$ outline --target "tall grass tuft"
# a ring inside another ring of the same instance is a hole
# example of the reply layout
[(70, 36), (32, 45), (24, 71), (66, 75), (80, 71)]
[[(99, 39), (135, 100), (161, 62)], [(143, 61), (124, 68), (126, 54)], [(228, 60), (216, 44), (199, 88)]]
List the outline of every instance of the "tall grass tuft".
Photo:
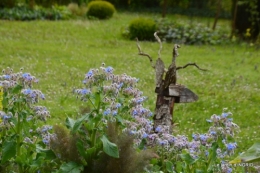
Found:
[(78, 153), (76, 143), (77, 145), (77, 136), (72, 136), (66, 128), (60, 125), (54, 125), (53, 128), (55, 136), (55, 138), (52, 138), (50, 144), (52, 150), (53, 150), (57, 157), (64, 161), (72, 161), (79, 162), (80, 160), (79, 154)]
[(119, 153), (120, 157), (118, 158), (119, 159), (110, 157), (104, 153), (101, 154), (99, 159), (94, 163), (94, 169), (91, 171), (94, 173), (102, 173), (106, 172), (117, 173), (137, 173), (142, 172), (144, 171), (144, 167), (148, 165), (150, 159), (156, 155), (150, 150), (143, 150), (138, 152), (133, 146), (134, 141), (133, 137), (126, 134), (125, 133), (118, 135), (116, 128), (116, 124), (114, 123), (109, 123), (108, 126), (107, 133), (109, 137), (109, 138), (112, 142), (116, 143), (119, 149)]

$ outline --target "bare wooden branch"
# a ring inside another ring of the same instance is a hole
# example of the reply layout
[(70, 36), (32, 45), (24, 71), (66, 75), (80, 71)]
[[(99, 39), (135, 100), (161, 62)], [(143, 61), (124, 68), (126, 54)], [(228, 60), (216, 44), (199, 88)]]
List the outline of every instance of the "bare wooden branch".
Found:
[(189, 66), (194, 66), (198, 68), (198, 69), (203, 71), (207, 71), (207, 69), (203, 69), (199, 67), (196, 63), (187, 63), (186, 65), (182, 66), (176, 68), (176, 70), (183, 69)]
[(154, 35), (156, 39), (159, 43), (160, 44), (160, 48), (158, 52), (158, 58), (162, 58), (161, 57), (162, 43), (160, 39), (157, 34), (157, 32), (155, 32)]
[(152, 68), (155, 68), (155, 64), (154, 66), (153, 61), (150, 55), (142, 52), (141, 48), (139, 44), (138, 38), (136, 38), (137, 46), (139, 53), (139, 55), (148, 57), (151, 64)]
[(180, 49), (180, 45), (176, 44), (174, 44), (173, 51), (172, 63), (175, 63), (176, 62), (176, 58), (179, 56), (178, 49), (179, 47)]

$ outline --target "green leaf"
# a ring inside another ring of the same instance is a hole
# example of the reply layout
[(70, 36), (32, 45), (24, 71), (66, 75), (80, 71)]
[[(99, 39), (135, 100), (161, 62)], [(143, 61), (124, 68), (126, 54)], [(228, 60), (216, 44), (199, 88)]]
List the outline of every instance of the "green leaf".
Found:
[(100, 99), (101, 98), (100, 94), (101, 96), (100, 92), (96, 92), (95, 95), (95, 106), (97, 110), (97, 112), (100, 108), (100, 102), (101, 104)]
[(76, 121), (71, 118), (67, 117), (65, 121), (65, 126), (66, 124), (67, 128), (72, 129), (75, 123), (75, 122)]
[(182, 172), (183, 170), (183, 166), (184, 168), (183, 163), (184, 162), (178, 161), (174, 164), (176, 164), (176, 171), (178, 172)]
[(193, 159), (190, 155), (189, 153), (183, 153), (185, 154), (180, 154), (181, 159), (185, 161), (188, 165), (194, 164), (197, 160)]
[(81, 156), (86, 159), (87, 155), (86, 156), (85, 148), (83, 142), (84, 141), (78, 140), (76, 144), (77, 148), (78, 151)]
[(218, 147), (219, 147), (217, 142), (214, 142), (212, 145), (212, 146), (209, 151), (209, 157), (208, 164), (209, 162), (207, 172), (211, 172), (212, 171), (214, 166), (215, 166), (217, 157), (217, 152), (216, 152)]
[(14, 141), (5, 141), (3, 144), (2, 157), (2, 161), (0, 162), (4, 163), (8, 160), (15, 156), (16, 154), (16, 142)]
[(87, 120), (89, 118), (89, 114), (87, 114), (85, 115), (80, 118), (76, 120), (72, 128), (72, 133), (76, 133), (80, 128), (83, 122)]
[(119, 123), (124, 124), (124, 120), (125, 122), (124, 118), (120, 117), (122, 116), (117, 115), (116, 118)]
[[(195, 173), (204, 173), (204, 171), (199, 169), (197, 169), (196, 168)], [(208, 171), (207, 173), (209, 173)]]
[(97, 147), (94, 146), (94, 147), (86, 149), (86, 157), (87, 155), (86, 160), (88, 162), (89, 162), (96, 158), (98, 151)]
[(3, 108), (7, 108), (8, 106), (8, 100), (9, 100), (7, 96), (7, 92), (4, 92), (2, 103)]
[(116, 144), (112, 143), (108, 140), (106, 136), (103, 135), (101, 138), (101, 140), (103, 143), (103, 151), (110, 156), (115, 158), (119, 158), (119, 153), (118, 148)]
[(145, 148), (146, 143), (147, 143), (145, 139), (142, 139), (142, 140), (138, 147), (141, 151), (142, 150)]
[(157, 158), (153, 158), (150, 160), (150, 164), (155, 165), (159, 164), (158, 163), (158, 159)]
[(76, 133), (80, 128), (83, 122), (89, 118), (89, 114), (87, 114), (85, 115), (80, 118), (76, 120), (74, 120), (68, 117), (66, 119), (66, 126), (70, 129), (72, 133)]
[(58, 172), (63, 173), (81, 173), (82, 170), (83, 172), (83, 165), (73, 162), (69, 162), (67, 163), (63, 163), (60, 168), (60, 171)]
[(173, 167), (174, 166), (172, 162), (168, 161), (166, 161), (165, 165), (166, 163), (166, 169), (169, 173), (173, 173), (174, 172)]
[(259, 162), (260, 160), (260, 142), (257, 142), (252, 145), (254, 146), (252, 146), (245, 152), (244, 152), (233, 160), (228, 163), (233, 164), (244, 162), (252, 163), (253, 162)]
[(17, 85), (12, 89), (12, 93), (15, 94), (19, 93), (23, 87), (21, 86), (23, 85)]
[(36, 150), (38, 157), (43, 156), (46, 158), (44, 159), (51, 160), (52, 160), (56, 158), (56, 157), (55, 153), (51, 150), (49, 149), (45, 149), (40, 146), (41, 145), (36, 145)]

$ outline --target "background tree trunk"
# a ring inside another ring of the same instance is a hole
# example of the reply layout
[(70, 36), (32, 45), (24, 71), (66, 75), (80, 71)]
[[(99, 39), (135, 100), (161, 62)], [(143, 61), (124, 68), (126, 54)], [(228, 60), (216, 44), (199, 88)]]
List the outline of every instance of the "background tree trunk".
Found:
[(216, 14), (215, 15), (215, 19), (213, 25), (212, 30), (215, 30), (217, 23), (217, 22), (219, 18), (220, 13), (222, 8), (222, 0), (218, 0), (217, 5)]
[(163, 0), (162, 11), (162, 16), (163, 18), (166, 17), (167, 9), (167, 0)]

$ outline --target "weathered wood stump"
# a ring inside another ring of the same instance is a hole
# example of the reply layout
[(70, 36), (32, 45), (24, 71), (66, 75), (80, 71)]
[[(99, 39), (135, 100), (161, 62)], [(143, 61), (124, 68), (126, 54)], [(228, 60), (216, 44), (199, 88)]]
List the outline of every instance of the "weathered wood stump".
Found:
[(153, 34), (160, 45), (160, 48), (158, 52), (158, 58), (154, 65), (152, 58), (149, 54), (142, 52), (142, 51), (137, 38), (137, 46), (139, 53), (139, 55), (148, 57), (152, 67), (155, 69), (156, 75), (155, 73), (156, 85), (155, 91), (157, 94), (157, 96), (154, 119), (154, 129), (160, 125), (165, 126), (169, 126), (170, 131), (172, 130), (173, 120), (173, 112), (175, 103), (186, 103), (193, 102), (198, 100), (198, 96), (189, 89), (182, 85), (177, 84), (177, 71), (185, 68), (189, 66), (194, 66), (200, 70), (206, 71), (205, 69), (201, 69), (196, 63), (189, 63), (183, 66), (177, 67), (176, 64), (176, 58), (179, 56), (178, 51), (179, 45), (175, 44), (174, 45), (172, 53), (172, 61), (167, 70), (161, 58), (162, 43), (156, 32)]
[(183, 85), (175, 84), (177, 85), (172, 84), (162, 92), (160, 92), (160, 88), (156, 87), (155, 91), (157, 94), (156, 106), (155, 110), (155, 114), (153, 118), (154, 120), (154, 125), (155, 129), (158, 125), (166, 125), (170, 127), (172, 127), (173, 123), (173, 116), (174, 104), (177, 103), (187, 103), (194, 102), (198, 100), (198, 96), (189, 89), (187, 88)]

